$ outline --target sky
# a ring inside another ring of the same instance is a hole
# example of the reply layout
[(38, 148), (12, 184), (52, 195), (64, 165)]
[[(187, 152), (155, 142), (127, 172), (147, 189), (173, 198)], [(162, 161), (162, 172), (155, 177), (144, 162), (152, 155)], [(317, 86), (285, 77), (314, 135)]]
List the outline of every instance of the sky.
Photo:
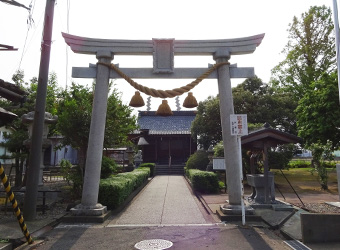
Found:
[[(150, 0), (133, 0), (115, 1), (105, 0), (87, 1), (57, 0), (55, 5), (51, 54), (49, 71), (57, 74), (59, 87), (64, 88), (74, 82), (85, 85), (91, 84), (92, 80), (71, 78), (72, 67), (88, 67), (89, 63), (96, 64), (96, 56), (76, 54), (69, 49), (61, 35), (61, 31), (74, 35), (93, 38), (112, 39), (151, 40), (153, 38), (173, 38), (179, 40), (193, 40), (226, 39), (245, 37), (265, 33), (265, 37), (253, 54), (236, 56), (232, 56), (230, 60), (232, 64), (237, 63), (238, 67), (254, 67), (256, 75), (266, 83), (270, 81), (271, 71), (285, 57), (281, 53), (288, 40), (288, 26), (292, 21), (294, 16), (299, 18), (301, 14), (308, 11), (310, 7), (315, 5), (332, 7), (332, 0), (208, 0), (174, 0), (170, 1)], [(35, 21), (30, 25), (26, 24), (30, 13), (25, 9), (5, 4), (0, 1), (0, 44), (15, 46), (19, 51), (0, 51), (0, 79), (10, 82), (13, 74), (19, 69), (24, 70), (26, 82), (39, 75), (40, 51), (46, 1), (40, 0), (16, 0), (26, 6), (32, 5), (31, 17)], [(119, 63), (120, 67), (152, 67), (152, 56), (116, 56), (112, 63)], [(135, 81), (146, 86), (163, 90), (176, 88), (191, 83), (191, 79), (169, 80), (147, 80), (135, 79)], [(196, 56), (186, 57), (175, 57), (175, 67), (205, 67), (215, 62), (211, 56)], [(192, 90), (198, 101), (203, 101), (209, 96), (218, 94), (217, 80), (205, 80)], [(116, 87), (122, 94), (123, 103), (128, 104), (135, 90), (123, 80), (115, 80)], [(162, 99), (152, 98), (151, 103), (152, 110), (156, 110)], [(172, 110), (176, 110), (175, 101), (173, 97), (168, 101)], [(232, 79), (233, 87), (242, 82), (246, 79)], [(180, 97), (181, 104), (186, 95)], [(143, 94), (145, 102), (148, 97)], [(145, 106), (138, 110), (146, 110)]]

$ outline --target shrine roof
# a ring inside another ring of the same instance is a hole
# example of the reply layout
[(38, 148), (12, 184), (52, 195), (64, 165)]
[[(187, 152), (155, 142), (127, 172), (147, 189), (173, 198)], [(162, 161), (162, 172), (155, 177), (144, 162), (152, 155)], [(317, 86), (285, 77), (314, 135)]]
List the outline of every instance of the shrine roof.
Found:
[(249, 134), (241, 137), (241, 142), (243, 147), (248, 148), (263, 148), (263, 145), (266, 144), (269, 146), (274, 147), (278, 145), (281, 145), (289, 143), (298, 143), (302, 141), (302, 139), (301, 138), (291, 134), (272, 128), (266, 123), (263, 128), (260, 129), (249, 133)]
[(139, 111), (138, 120), (138, 124), (141, 130), (149, 130), (149, 135), (172, 135), (176, 134), (189, 135), (191, 134), (191, 125), (196, 115), (196, 111), (173, 111), (173, 115), (165, 117), (161, 116), (157, 116), (155, 111)]

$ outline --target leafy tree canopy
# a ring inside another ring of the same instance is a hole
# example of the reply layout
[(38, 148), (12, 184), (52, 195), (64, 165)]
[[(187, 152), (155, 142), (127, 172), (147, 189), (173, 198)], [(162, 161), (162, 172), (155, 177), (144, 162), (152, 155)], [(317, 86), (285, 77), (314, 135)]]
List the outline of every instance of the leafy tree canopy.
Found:
[[(94, 91), (88, 87), (85, 87), (73, 82), (70, 88), (62, 93), (58, 102), (58, 117), (57, 130), (64, 137), (63, 142), (64, 145), (70, 145), (78, 150), (79, 164), (84, 167), (86, 158), (89, 132), (91, 120)], [(127, 135), (135, 129), (136, 129), (136, 117), (131, 115), (132, 111), (128, 106), (122, 104), (120, 97), (116, 89), (114, 89), (112, 93), (108, 98), (108, 105), (106, 119), (106, 124), (104, 142), (104, 147), (112, 147), (121, 145), (126, 143)]]
[(332, 14), (330, 8), (323, 6), (311, 6), (309, 11), (302, 14), (300, 19), (294, 17), (292, 22), (289, 26), (289, 41), (282, 52), (287, 57), (272, 70), (272, 83), (277, 86), (285, 86), (299, 98), (303, 97), (303, 94), (309, 87), (311, 83), (320, 79), (323, 73), (329, 73), (333, 71), (335, 67), (335, 59), (334, 40)]
[[(28, 129), (27, 125), (23, 124), (21, 120), (21, 116), (32, 111), (34, 111), (35, 105), (37, 86), (37, 78), (32, 78), (29, 83), (24, 81), (24, 71), (17, 71), (12, 78), (13, 82), (28, 93), (27, 101), (21, 105), (17, 103), (14, 103), (6, 101), (2, 101), (1, 106), (5, 108), (18, 115), (18, 119), (13, 120), (11, 123), (6, 125), (8, 127), (12, 129), (12, 133), (6, 135), (6, 142), (3, 143), (3, 146), (7, 148), (12, 154), (12, 156), (15, 160), (16, 172), (16, 178), (15, 185), (19, 187), (22, 183), (21, 175), (22, 176), (23, 165), (25, 161), (28, 156), (28, 148), (24, 143), (28, 138)], [(57, 96), (60, 91), (57, 85), (57, 78), (55, 73), (51, 73), (49, 76), (48, 82), (46, 102), (46, 111), (54, 114), (56, 113), (55, 104)], [(53, 127), (50, 132), (50, 134), (53, 133)]]
[(299, 102), (298, 108), (296, 109), (297, 117), (297, 122), (299, 130), (299, 134), (304, 140), (307, 146), (316, 143), (326, 144), (328, 140), (332, 141), (333, 147), (339, 147), (340, 137), (340, 116), (339, 101), (337, 79), (337, 73), (333, 73), (329, 75), (327, 74), (322, 75), (321, 79), (311, 84), (310, 88)]
[[(272, 127), (274, 127), (290, 133), (296, 134), (296, 118), (294, 113), (297, 103), (293, 99), (290, 92), (284, 92), (277, 88), (273, 88), (266, 84), (264, 84), (260, 78), (256, 77), (246, 80), (233, 89), (233, 95), (234, 109), (236, 114), (247, 114), (248, 123), (253, 124), (249, 127), (257, 127), (261, 126), (266, 122), (270, 123)], [(199, 146), (200, 144), (205, 150), (211, 145), (216, 145), (222, 138), (220, 115), (219, 100), (218, 96), (214, 97), (209, 97), (204, 101), (199, 103), (197, 114), (192, 126), (192, 134), (195, 139), (197, 137)]]

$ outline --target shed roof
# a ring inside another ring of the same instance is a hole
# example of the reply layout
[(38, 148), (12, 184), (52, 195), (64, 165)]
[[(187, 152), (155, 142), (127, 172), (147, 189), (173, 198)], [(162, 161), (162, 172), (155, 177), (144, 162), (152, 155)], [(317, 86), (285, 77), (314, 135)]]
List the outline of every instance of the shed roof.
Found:
[(173, 111), (173, 115), (165, 117), (161, 116), (157, 116), (155, 111), (139, 111), (138, 120), (139, 125), (141, 130), (149, 130), (149, 135), (172, 135), (176, 134), (191, 135), (191, 125), (196, 115), (196, 111)]
[(302, 139), (301, 138), (291, 134), (281, 131), (275, 129), (270, 127), (266, 124), (263, 128), (252, 132), (247, 135), (241, 137), (241, 143), (243, 147), (250, 148), (254, 147), (257, 148), (263, 148), (263, 144), (265, 143), (269, 146), (276, 147), (274, 146), (290, 143), (297, 143), (302, 141)]

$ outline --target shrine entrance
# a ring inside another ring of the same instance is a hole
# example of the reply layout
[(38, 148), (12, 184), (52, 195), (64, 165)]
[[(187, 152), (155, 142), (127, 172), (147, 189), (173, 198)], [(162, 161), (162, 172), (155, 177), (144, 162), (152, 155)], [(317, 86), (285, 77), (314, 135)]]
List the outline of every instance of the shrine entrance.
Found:
[[(140, 40), (115, 40), (86, 38), (63, 33), (65, 41), (75, 53), (95, 55), (98, 60), (97, 65), (86, 68), (73, 67), (72, 78), (96, 78), (96, 82), (89, 139), (88, 151), (81, 204), (75, 207), (72, 211), (75, 215), (91, 216), (104, 214), (107, 210), (105, 206), (97, 204), (105, 127), (109, 79), (123, 78), (138, 90), (154, 97), (169, 98), (177, 96), (189, 91), (205, 78), (217, 79), (220, 99), (220, 110), (225, 159), (229, 198), (228, 209), (240, 210), (242, 197), (241, 193), (242, 189), (239, 148), (239, 144), (236, 136), (231, 135), (230, 116), (234, 112), (230, 78), (248, 78), (254, 76), (254, 68), (240, 68), (235, 65), (230, 65), (229, 60), (232, 55), (252, 54), (262, 41), (264, 34), (241, 38), (216, 40), (186, 40), (164, 39)], [(193, 82), (183, 87), (165, 91), (146, 88), (136, 83), (132, 79), (156, 79), (197, 79)], [(121, 68), (117, 65), (110, 64), (115, 55), (153, 55), (153, 68)], [(174, 68), (174, 60), (177, 55), (186, 56), (192, 55), (205, 56), (212, 56), (216, 63), (205, 68)], [(166, 154), (166, 146), (161, 154)]]

